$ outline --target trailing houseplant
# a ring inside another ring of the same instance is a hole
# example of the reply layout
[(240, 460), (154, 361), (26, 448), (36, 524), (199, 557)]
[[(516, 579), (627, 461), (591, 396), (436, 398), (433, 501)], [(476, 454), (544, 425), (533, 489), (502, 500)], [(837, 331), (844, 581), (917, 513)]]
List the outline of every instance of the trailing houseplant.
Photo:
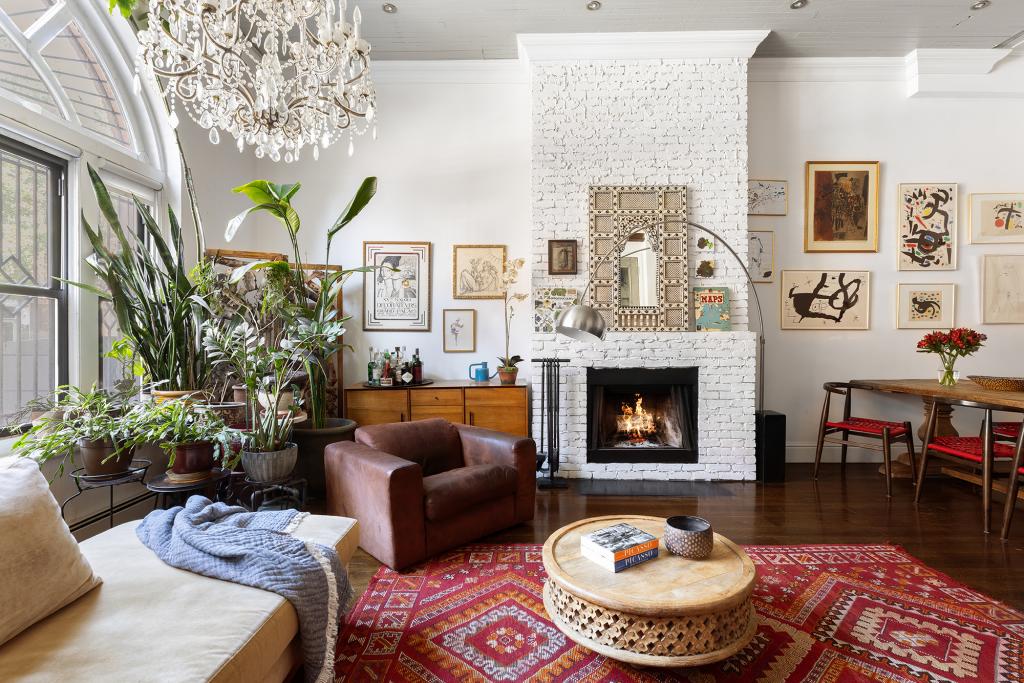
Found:
[(948, 332), (934, 331), (927, 334), (918, 342), (917, 349), (919, 353), (934, 353), (939, 355), (943, 368), (939, 376), (939, 383), (944, 386), (955, 386), (960, 375), (955, 369), (955, 363), (959, 358), (971, 355), (981, 348), (988, 336), (969, 328), (954, 328)]
[(506, 261), (502, 278), (504, 289), (504, 319), (505, 341), (505, 355), (498, 357), (499, 364), (498, 371), (501, 384), (515, 384), (518, 372), (518, 364), (524, 359), (520, 356), (510, 354), (510, 331), (511, 323), (515, 313), (514, 308), (515, 304), (526, 299), (528, 294), (522, 293), (513, 293), (510, 287), (518, 282), (519, 272), (525, 263), (525, 259), (521, 258), (513, 260)]
[(125, 417), (127, 425), (137, 436), (139, 442), (156, 443), (166, 452), (172, 478), (202, 478), (220, 461), (226, 469), (234, 466), (232, 444), (237, 442), (239, 435), (238, 431), (226, 425), (220, 415), (184, 399), (175, 399), (159, 403), (149, 402), (136, 405)]

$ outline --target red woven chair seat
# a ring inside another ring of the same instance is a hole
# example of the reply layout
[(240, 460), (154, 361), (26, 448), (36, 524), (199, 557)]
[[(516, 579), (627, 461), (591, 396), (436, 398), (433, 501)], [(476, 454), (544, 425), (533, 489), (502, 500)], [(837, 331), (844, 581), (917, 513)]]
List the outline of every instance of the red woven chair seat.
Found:
[(847, 430), (852, 433), (861, 434), (868, 434), (878, 436), (882, 434), (884, 428), (888, 426), (890, 435), (894, 437), (903, 435), (906, 431), (904, 423), (892, 422), (863, 418), (852, 417), (842, 421), (830, 421), (826, 422), (826, 427)]
[(1019, 437), (1021, 430), (1021, 423), (1017, 422), (993, 422), (993, 432), (997, 437), (1009, 439), (1016, 439)]
[[(928, 449), (978, 463), (983, 461), (983, 440), (979, 437), (950, 437), (936, 437), (929, 445)], [(995, 442), (993, 446), (993, 453), (995, 458), (1012, 458), (1014, 454), (1014, 447), (1006, 443)]]

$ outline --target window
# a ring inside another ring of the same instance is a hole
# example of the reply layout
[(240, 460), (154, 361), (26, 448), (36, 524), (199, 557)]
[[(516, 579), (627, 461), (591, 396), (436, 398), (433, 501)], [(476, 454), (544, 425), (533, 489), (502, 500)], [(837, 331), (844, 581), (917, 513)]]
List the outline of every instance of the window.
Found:
[(66, 165), (60, 160), (0, 136), (0, 429), (8, 426), (29, 400), (47, 394), (59, 384), (67, 381), (67, 304), (65, 287), (56, 279), (64, 275), (64, 182)]

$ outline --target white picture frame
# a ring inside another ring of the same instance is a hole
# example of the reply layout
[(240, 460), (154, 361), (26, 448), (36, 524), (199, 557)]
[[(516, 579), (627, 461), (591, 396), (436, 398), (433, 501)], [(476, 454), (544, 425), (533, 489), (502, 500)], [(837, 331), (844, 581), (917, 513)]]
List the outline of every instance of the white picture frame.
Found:
[(758, 179), (750, 178), (748, 182), (748, 215), (759, 216), (784, 216), (788, 214), (788, 181), (772, 179)]
[(897, 285), (896, 308), (896, 325), (898, 329), (951, 329), (955, 326), (956, 312), (956, 283), (901, 283)]
[(443, 309), (442, 316), (443, 340), (443, 353), (468, 353), (476, 351), (476, 327), (477, 313), (476, 309)]
[[(989, 244), (1024, 243), (1024, 192), (1016, 193), (973, 193), (969, 195), (970, 244)], [(1000, 220), (1003, 225), (997, 225)]]
[(902, 271), (951, 271), (957, 269), (959, 221), (958, 209), (959, 203), (957, 183), (899, 183), (897, 195), (897, 270)]
[(1024, 324), (1024, 254), (984, 254), (982, 262), (982, 285), (981, 289), (983, 324)]
[(375, 270), (363, 273), (363, 331), (386, 331), (429, 332), (431, 327), (431, 242), (364, 241), (363, 245), (364, 255), (364, 266), (374, 266)]
[(775, 281), (775, 232), (771, 230), (748, 230), (748, 267), (753, 283), (770, 283)]

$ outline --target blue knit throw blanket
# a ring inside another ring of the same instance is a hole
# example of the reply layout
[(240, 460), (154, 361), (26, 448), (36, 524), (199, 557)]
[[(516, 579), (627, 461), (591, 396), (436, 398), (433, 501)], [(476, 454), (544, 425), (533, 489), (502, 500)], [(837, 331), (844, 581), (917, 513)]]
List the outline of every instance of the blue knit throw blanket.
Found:
[(168, 565), (210, 577), (277, 593), (289, 601), (297, 612), (305, 664), (306, 682), (326, 683), (334, 680), (334, 657), (339, 621), (351, 596), (348, 578), (334, 548), (296, 538), (290, 534), (305, 515), (293, 510), (248, 513), (244, 508), (211, 501), (203, 496), (191, 496), (185, 506), (150, 512), (137, 528), (138, 538)]

